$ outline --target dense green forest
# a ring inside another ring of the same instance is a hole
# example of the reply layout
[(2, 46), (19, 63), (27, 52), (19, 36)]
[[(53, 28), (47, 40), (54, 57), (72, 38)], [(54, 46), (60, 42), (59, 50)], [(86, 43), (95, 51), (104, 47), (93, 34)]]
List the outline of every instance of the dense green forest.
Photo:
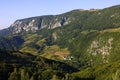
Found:
[(116, 5), (118, 6), (115, 6), (99, 10), (95, 9), (87, 10), (74, 10), (63, 14), (57, 15), (53, 15), (33, 17), (24, 19), (18, 20), (8, 28), (0, 31), (0, 80), (119, 80), (120, 78), (120, 21), (120, 5)]

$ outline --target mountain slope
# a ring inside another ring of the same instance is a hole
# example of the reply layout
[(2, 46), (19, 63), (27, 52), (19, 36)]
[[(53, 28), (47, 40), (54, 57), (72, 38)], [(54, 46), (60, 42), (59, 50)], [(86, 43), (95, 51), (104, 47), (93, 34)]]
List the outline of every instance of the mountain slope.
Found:
[[(100, 64), (118, 60), (119, 58), (115, 60), (111, 60), (114, 58), (110, 58), (116, 55), (114, 53), (118, 54), (119, 50), (116, 48), (120, 45), (116, 43), (119, 42), (119, 28), (120, 24), (119, 23), (120, 19), (119, 10), (120, 6), (119, 5), (111, 7), (100, 10), (74, 10), (63, 14), (57, 15), (52, 15), (44, 16), (34, 17), (18, 20), (15, 21), (9, 28), (2, 31), (0, 32), (4, 35), (4, 32), (8, 32), (8, 36), (10, 37), (12, 34), (13, 40), (9, 38), (4, 40), (1, 39), (0, 44), (1, 42), (1, 49), (10, 50), (14, 50), (18, 49), (23, 52), (33, 53), (31, 54), (36, 55), (37, 55), (45, 57), (50, 59), (63, 61), (70, 62), (70, 65), (74, 63), (79, 65), (75, 65), (79, 67), (85, 65), (90, 65), (94, 63), (96, 64), (99, 60), (100, 61), (99, 65)], [(20, 44), (20, 39), (14, 40), (14, 36), (18, 35), (23, 40)], [(112, 29), (110, 33), (108, 29)], [(14, 47), (10, 47), (11, 44)]]
[[(93, 9), (89, 10), (74, 10), (63, 14), (57, 15), (40, 16), (17, 20), (8, 28), (0, 31), (0, 49), (2, 49), (0, 52), (0, 63), (1, 61), (0, 73), (5, 76), (8, 76), (4, 79), (14, 80), (17, 79), (17, 80), (25, 78), (27, 78), (27, 80), (41, 80), (39, 79), (47, 80), (51, 79), (52, 80), (87, 80), (114, 80), (119, 79), (119, 62), (120, 58), (119, 54), (120, 50), (120, 37), (119, 39), (120, 33), (120, 5), (116, 5), (118, 6), (114, 6), (100, 10)], [(73, 71), (78, 71), (79, 68), (79, 72), (75, 72)], [(0, 79), (3, 79), (1, 75)], [(11, 69), (9, 71), (9, 68), (13, 68)]]
[(0, 37), (0, 49), (5, 50), (10, 50), (10, 51), (14, 50), (18, 50), (23, 43), (24, 43), (24, 39), (20, 36), (15, 36), (11, 37)]
[(55, 61), (47, 59), (41, 57), (37, 57), (32, 55), (28, 53), (24, 53), (19, 51), (4, 51), (0, 50), (0, 80), (23, 80), (25, 78), (28, 80), (30, 80), (32, 78), (36, 80), (43, 79), (43, 80), (47, 79), (47, 80), (52, 78), (53, 75), (57, 75), (60, 78), (64, 77), (66, 73), (69, 73), (78, 71), (79, 70), (67, 64), (57, 61)]
[(70, 24), (76, 24), (80, 26), (82, 30), (94, 29), (101, 30), (111, 28), (119, 27), (120, 24), (119, 23), (120, 16), (119, 15), (120, 11), (119, 10), (120, 6), (118, 5), (116, 6), (115, 6), (107, 8), (100, 10), (74, 10), (63, 14), (57, 15), (53, 15), (41, 16), (28, 18), (24, 19), (17, 20), (7, 29), (3, 29), (5, 30), (0, 31), (1, 34), (6, 34), (6, 32), (12, 34), (14, 34), (24, 32), (31, 32), (29, 31), (35, 32), (44, 28), (51, 29), (52, 29), (63, 26)]

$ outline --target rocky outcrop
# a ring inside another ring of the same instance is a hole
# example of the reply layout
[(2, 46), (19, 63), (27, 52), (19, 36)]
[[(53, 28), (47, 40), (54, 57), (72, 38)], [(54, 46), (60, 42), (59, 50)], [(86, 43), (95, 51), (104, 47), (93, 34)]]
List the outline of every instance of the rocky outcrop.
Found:
[(113, 38), (108, 38), (110, 39), (105, 40), (107, 41), (100, 39), (92, 41), (90, 48), (89, 47), (88, 51), (92, 56), (102, 55), (103, 63), (107, 63), (108, 61), (108, 57), (110, 54), (110, 52), (112, 48), (112, 44)]
[(38, 30), (45, 28), (52, 29), (63, 26), (64, 25), (65, 25), (69, 24), (70, 20), (68, 23), (67, 19), (68, 21), (68, 17), (63, 17), (62, 15), (59, 19), (59, 16), (41, 16), (39, 17), (29, 18), (15, 21), (9, 28), (10, 31), (14, 34), (15, 34), (19, 33), (23, 31), (28, 32), (30, 31), (35, 32)]
[(12, 24), (9, 29), (14, 33), (12, 34), (19, 33), (22, 31), (27, 31), (25, 32), (30, 31), (34, 31), (38, 30), (38, 26), (34, 25), (35, 21), (35, 19), (30, 20), (32, 21), (26, 22), (23, 20), (24, 21), (20, 20), (19, 22), (19, 20)]

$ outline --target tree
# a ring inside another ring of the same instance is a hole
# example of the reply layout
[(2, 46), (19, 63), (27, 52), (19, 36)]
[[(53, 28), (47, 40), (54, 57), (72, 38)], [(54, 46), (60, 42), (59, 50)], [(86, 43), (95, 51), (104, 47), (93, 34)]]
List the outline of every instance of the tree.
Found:
[(16, 68), (15, 67), (14, 72), (11, 73), (9, 79), (7, 80), (21, 80), (20, 74), (18, 73)]
[(118, 70), (115, 72), (116, 73), (112, 75), (112, 79), (115, 80), (120, 80), (120, 70)]
[(54, 75), (53, 76), (51, 80), (59, 80), (58, 76)]
[(21, 69), (21, 80), (29, 80), (29, 76), (28, 72), (25, 71), (25, 69)]

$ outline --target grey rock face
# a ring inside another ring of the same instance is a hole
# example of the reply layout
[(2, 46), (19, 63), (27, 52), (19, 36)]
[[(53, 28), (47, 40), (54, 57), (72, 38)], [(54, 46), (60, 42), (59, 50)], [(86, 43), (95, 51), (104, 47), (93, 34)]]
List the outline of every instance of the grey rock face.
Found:
[(10, 31), (14, 34), (15, 34), (19, 33), (23, 31), (28, 32), (30, 31), (37, 32), (35, 31), (45, 28), (51, 29), (50, 28), (52, 29), (63, 26), (64, 25), (66, 25), (70, 23), (67, 21), (68, 19), (69, 18), (65, 17), (58, 18), (58, 16), (43, 16), (41, 17), (37, 17), (25, 19), (15, 21), (9, 28)]

